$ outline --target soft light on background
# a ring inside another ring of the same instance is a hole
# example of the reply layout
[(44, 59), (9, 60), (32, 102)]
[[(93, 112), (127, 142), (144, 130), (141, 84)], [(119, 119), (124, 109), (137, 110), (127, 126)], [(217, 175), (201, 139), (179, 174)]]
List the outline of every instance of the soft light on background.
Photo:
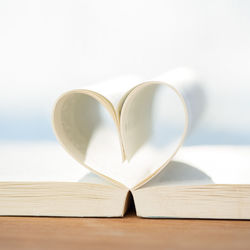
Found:
[(57, 97), (64, 91), (75, 88), (84, 88), (85, 85), (123, 75), (139, 75), (146, 79), (180, 66), (188, 67), (198, 72), (202, 83), (207, 92), (207, 110), (197, 130), (188, 140), (186, 144), (250, 144), (250, 2), (245, 0), (193, 1), (178, 0), (172, 1), (118, 1), (56, 1), (13, 1), (1, 0), (0, 6), (0, 141), (54, 141), (50, 118), (53, 105)]

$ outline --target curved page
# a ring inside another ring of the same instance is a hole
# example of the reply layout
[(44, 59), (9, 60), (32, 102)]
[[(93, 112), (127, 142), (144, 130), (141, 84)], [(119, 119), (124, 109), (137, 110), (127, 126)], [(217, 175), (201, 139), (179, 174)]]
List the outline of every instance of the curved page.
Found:
[[(129, 188), (137, 188), (146, 182), (164, 168), (172, 158), (182, 144), (188, 130), (189, 116), (192, 112), (192, 105), (187, 106), (188, 95), (185, 96), (176, 88), (164, 82), (152, 81), (136, 85), (130, 90), (123, 86), (119, 93), (119, 88), (113, 88), (119, 98), (112, 97), (112, 85), (99, 85), (99, 90), (94, 91), (84, 90), (76, 90), (66, 93), (59, 98), (55, 106), (53, 118), (54, 129), (58, 139), (67, 151), (79, 162), (92, 171), (110, 180), (121, 184)], [(194, 92), (192, 99), (196, 97)], [(101, 87), (105, 90), (101, 92)], [(133, 86), (130, 82), (129, 87)], [(189, 88), (185, 85), (186, 90)]]

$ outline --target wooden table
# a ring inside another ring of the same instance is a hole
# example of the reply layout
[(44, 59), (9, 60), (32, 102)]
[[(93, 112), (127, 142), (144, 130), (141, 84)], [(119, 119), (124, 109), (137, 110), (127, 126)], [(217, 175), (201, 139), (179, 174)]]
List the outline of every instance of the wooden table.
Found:
[(19, 249), (33, 249), (53, 250), (60, 249), (126, 249), (130, 250), (135, 249), (228, 249), (250, 249), (250, 221), (210, 220), (201, 220), (159, 219), (148, 219), (138, 218), (131, 212), (124, 218), (60, 218), (38, 217), (0, 217), (0, 250)]

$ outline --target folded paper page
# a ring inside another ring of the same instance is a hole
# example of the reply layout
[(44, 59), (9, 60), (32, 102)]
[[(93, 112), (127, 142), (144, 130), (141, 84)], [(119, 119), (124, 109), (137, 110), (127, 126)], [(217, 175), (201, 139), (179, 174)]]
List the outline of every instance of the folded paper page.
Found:
[(127, 86), (125, 82), (118, 89), (119, 83), (110, 82), (106, 85), (99, 84), (88, 89), (78, 90), (73, 90), (62, 95), (58, 100), (55, 106), (53, 116), (53, 126), (58, 139), (71, 156), (91, 171), (130, 189), (137, 188), (145, 183), (164, 168), (170, 161), (181, 146), (188, 131), (202, 112), (197, 112), (197, 106), (201, 108), (204, 104), (198, 105), (193, 105), (193, 98), (200, 101), (202, 92), (193, 87), (198, 86), (193, 76), (188, 75), (186, 71), (181, 70), (174, 73), (178, 76), (183, 74), (182, 79), (175, 82), (170, 72), (169, 77), (172, 82), (168, 82), (168, 73), (164, 77), (164, 81), (149, 81), (136, 84), (130, 81)]

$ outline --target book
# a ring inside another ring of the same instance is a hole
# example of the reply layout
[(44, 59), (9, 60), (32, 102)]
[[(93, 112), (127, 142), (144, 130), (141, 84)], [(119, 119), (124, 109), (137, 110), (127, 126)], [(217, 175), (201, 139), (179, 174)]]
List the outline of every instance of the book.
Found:
[(47, 216), (102, 217), (123, 217), (130, 203), (134, 202), (137, 215), (142, 217), (165, 218), (205, 218), (228, 219), (250, 219), (250, 169), (250, 146), (183, 146), (185, 137), (192, 133), (205, 107), (205, 94), (203, 88), (195, 79), (194, 75), (186, 70), (176, 70), (149, 81), (138, 84), (134, 78), (126, 78), (88, 87), (82, 90), (73, 90), (65, 93), (57, 100), (52, 116), (54, 131), (59, 142), (68, 153), (64, 153), (58, 145), (50, 144), (5, 145), (0, 147), (3, 167), (0, 168), (0, 215)]

